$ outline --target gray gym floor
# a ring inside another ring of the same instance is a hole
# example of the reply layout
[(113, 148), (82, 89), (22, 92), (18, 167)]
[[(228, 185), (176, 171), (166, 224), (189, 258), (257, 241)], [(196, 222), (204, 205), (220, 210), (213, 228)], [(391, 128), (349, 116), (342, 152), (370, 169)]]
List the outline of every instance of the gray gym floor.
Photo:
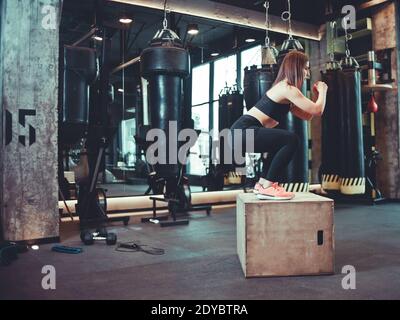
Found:
[[(400, 205), (392, 203), (375, 206), (363, 206), (336, 204), (335, 212), (336, 254), (336, 275), (323, 276), (244, 279), (236, 252), (235, 208), (215, 211), (211, 218), (199, 213), (193, 214), (189, 226), (162, 228), (156, 225), (132, 224), (126, 227), (116, 224), (111, 227), (118, 235), (121, 241), (139, 241), (143, 244), (165, 249), (165, 255), (153, 256), (143, 253), (121, 253), (100, 243), (86, 248), (84, 254), (70, 255), (50, 252), (51, 245), (42, 245), (39, 251), (31, 251), (22, 255), (10, 267), (0, 267), (0, 299), (149, 299), (209, 299), (213, 300), (230, 299), (400, 299)], [(42, 275), (41, 270), (44, 265), (53, 265), (56, 269), (56, 290), (46, 291), (41, 288)], [(341, 271), (344, 265), (353, 265), (356, 269), (356, 290), (343, 290), (341, 284), (344, 275)], [(64, 245), (81, 246), (75, 224), (63, 224)]]

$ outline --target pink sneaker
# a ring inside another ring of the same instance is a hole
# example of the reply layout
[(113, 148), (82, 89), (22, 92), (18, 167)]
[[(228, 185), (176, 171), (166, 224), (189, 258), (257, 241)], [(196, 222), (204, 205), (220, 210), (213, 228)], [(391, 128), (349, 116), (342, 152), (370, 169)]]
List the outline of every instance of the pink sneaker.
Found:
[(261, 184), (257, 182), (254, 187), (253, 189), (253, 193), (256, 194), (260, 193), (259, 192), (259, 189), (262, 188)]
[(270, 187), (264, 188), (264, 187), (260, 185), (258, 189), (257, 198), (261, 200), (290, 200), (294, 198), (295, 197), (295, 193), (289, 192), (287, 192), (284, 188), (279, 186), (278, 183), (273, 183)]

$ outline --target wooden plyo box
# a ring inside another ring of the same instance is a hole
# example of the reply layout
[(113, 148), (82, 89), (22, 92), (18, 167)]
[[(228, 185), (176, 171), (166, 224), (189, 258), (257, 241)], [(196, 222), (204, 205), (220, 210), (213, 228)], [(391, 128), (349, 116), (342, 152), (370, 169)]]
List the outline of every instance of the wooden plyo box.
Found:
[(250, 193), (238, 194), (237, 201), (236, 219), (237, 225), (237, 251), (242, 268), (246, 277), (279, 276), (311, 275), (334, 274), (334, 202), (330, 199), (310, 193), (296, 193), (296, 197), (290, 201), (274, 200), (258, 200), (254, 194)]

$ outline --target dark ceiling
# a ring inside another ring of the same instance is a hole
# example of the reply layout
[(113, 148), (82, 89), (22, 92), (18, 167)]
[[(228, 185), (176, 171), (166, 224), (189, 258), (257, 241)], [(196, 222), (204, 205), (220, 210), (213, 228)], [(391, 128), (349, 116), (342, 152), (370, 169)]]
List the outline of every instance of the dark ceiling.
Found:
[[(243, 28), (235, 26), (217, 21), (179, 14), (170, 13), (169, 16), (169, 27), (175, 30), (193, 54), (207, 56), (218, 48), (219, 51), (232, 48), (235, 38), (239, 38), (243, 43), (245, 39), (250, 37), (258, 39), (262, 39), (264, 35), (264, 31)], [(147, 46), (149, 41), (153, 38), (158, 29), (162, 28), (163, 12), (159, 10), (155, 10), (142, 7), (109, 2), (106, 2), (104, 8), (106, 19), (108, 21), (117, 21), (124, 14), (134, 18), (134, 22), (126, 32), (125, 53), (125, 60), (138, 56), (143, 49)], [(65, 0), (63, 9), (60, 33), (61, 44), (71, 44), (86, 34), (94, 23), (95, 19), (95, 0)], [(118, 64), (122, 59), (120, 44), (121, 34), (118, 30), (113, 37), (113, 56), (114, 64)], [(192, 23), (198, 24), (200, 33), (195, 37), (187, 35), (187, 26)]]
[[(158, 29), (162, 28), (163, 12), (159, 10), (155, 10), (136, 6), (107, 2), (105, 6), (106, 19), (109, 21), (118, 21), (119, 17), (124, 14), (134, 18), (134, 22), (126, 33), (126, 56), (134, 56), (140, 54), (141, 50), (146, 47), (155, 34)], [(235, 29), (233, 25), (223, 23), (195, 17), (178, 14), (169, 14), (169, 26), (174, 25), (173, 29), (177, 31), (181, 38), (189, 46), (200, 48), (210, 48), (211, 43), (234, 33)], [(95, 0), (66, 0), (64, 3), (61, 23), (60, 34), (62, 44), (72, 44), (88, 32), (91, 28), (95, 20), (94, 14), (95, 10)], [(187, 35), (187, 24), (194, 23), (198, 24), (200, 32), (197, 36), (193, 37)], [(120, 50), (119, 46), (120, 32), (117, 32), (113, 38), (116, 51)], [(261, 34), (259, 30), (255, 32)], [(235, 28), (239, 30), (242, 28)]]
[[(248, 29), (221, 22), (177, 14), (169, 14), (169, 25), (172, 29), (176, 30), (193, 55), (203, 55), (207, 57), (214, 50), (224, 51), (243, 45), (245, 39), (249, 37), (262, 41), (265, 33), (261, 30)], [(163, 11), (107, 1), (103, 1), (104, 20), (116, 22), (124, 14), (134, 18), (134, 22), (126, 33), (125, 50), (121, 50), (121, 31), (116, 30), (113, 40), (113, 64), (118, 65), (124, 51), (126, 60), (137, 56), (147, 45), (158, 29), (162, 27)], [(71, 44), (88, 32), (95, 21), (96, 3), (102, 1), (94, 0), (64, 0), (60, 33), (61, 44)], [(327, 21), (333, 16), (338, 16), (343, 5), (352, 4), (356, 6), (366, 1), (358, 0), (291, 0), (292, 14), (292, 19), (316, 25), (320, 25)], [(256, 0), (210, 0), (216, 2), (223, 3), (249, 9), (264, 12), (264, 1)], [(287, 10), (287, 0), (270, 0), (270, 13), (279, 17), (283, 11)], [(188, 23), (197, 23), (201, 32), (195, 37), (187, 36), (187, 27)], [(272, 33), (271, 37), (278, 42), (286, 36)]]

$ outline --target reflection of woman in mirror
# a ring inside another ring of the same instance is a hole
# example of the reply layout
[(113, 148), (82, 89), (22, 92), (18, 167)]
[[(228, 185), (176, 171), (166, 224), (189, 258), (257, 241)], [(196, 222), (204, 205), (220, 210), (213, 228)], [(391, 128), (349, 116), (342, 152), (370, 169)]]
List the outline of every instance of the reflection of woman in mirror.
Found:
[(300, 142), (297, 135), (289, 131), (275, 128), (284, 118), (288, 112), (303, 120), (309, 120), (314, 116), (321, 116), (325, 108), (327, 89), (327, 85), (319, 81), (313, 85), (313, 101), (304, 96), (301, 90), (305, 77), (309, 77), (309, 63), (308, 58), (304, 53), (297, 51), (292, 51), (285, 56), (273, 85), (256, 105), (234, 123), (231, 129), (237, 129), (242, 131), (242, 144), (245, 140), (245, 129), (254, 129), (254, 152), (259, 153), (269, 152), (267, 158), (263, 158), (263, 168), (260, 179), (253, 189), (259, 199), (273, 199), (288, 200), (294, 198), (294, 193), (288, 192), (283, 188), (279, 186), (280, 173), (291, 161)]

